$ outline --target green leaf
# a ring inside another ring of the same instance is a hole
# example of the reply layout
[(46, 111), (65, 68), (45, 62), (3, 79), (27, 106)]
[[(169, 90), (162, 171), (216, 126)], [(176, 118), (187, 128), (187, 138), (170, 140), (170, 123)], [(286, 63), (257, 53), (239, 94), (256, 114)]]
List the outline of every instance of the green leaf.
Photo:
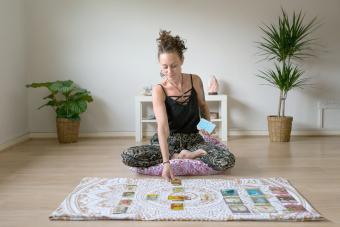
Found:
[(65, 81), (57, 81), (53, 83), (50, 85), (50, 89), (55, 92), (60, 92), (64, 94), (64, 95), (70, 92), (71, 92), (74, 87), (75, 86), (73, 81), (69, 80)]
[(46, 82), (44, 83), (37, 83), (27, 84), (26, 87), (29, 88), (29, 87), (36, 88), (44, 87), (48, 88), (52, 83), (53, 82)]
[(78, 106), (80, 110), (80, 113), (85, 112), (87, 108), (87, 104), (86, 101), (82, 100), (78, 100), (77, 103)]
[(69, 103), (68, 104), (69, 111), (73, 116), (73, 114), (77, 114), (81, 113), (81, 109), (80, 108), (77, 104), (76, 102), (71, 102)]
[(309, 52), (311, 49), (311, 47), (315, 39), (309, 38), (312, 33), (318, 26), (316, 21), (316, 17), (311, 20), (310, 22), (305, 25), (304, 20), (304, 16), (301, 11), (297, 14), (294, 12), (291, 20), (290, 21), (287, 14), (282, 8), (282, 13), (278, 20), (277, 24), (264, 25), (259, 28), (264, 32), (264, 35), (261, 42), (257, 42), (262, 55), (263, 54), (268, 60), (277, 59), (279, 62), (286, 61), (286, 59), (295, 58), (300, 59), (313, 55)]
[(92, 102), (93, 101), (92, 97), (89, 93), (89, 92), (85, 90), (86, 91), (76, 93), (74, 94), (70, 97), (71, 99), (76, 101), (79, 100), (83, 100), (88, 102)]
[(43, 100), (48, 99), (55, 99), (55, 95), (53, 94), (54, 93), (50, 94), (42, 99), (45, 99)]
[(269, 85), (276, 87), (281, 91), (285, 93), (286, 93), (292, 89), (297, 88), (301, 88), (307, 84), (308, 79), (306, 78), (302, 78), (302, 76), (304, 72), (301, 70), (296, 66), (294, 66), (290, 63), (286, 64), (282, 64), (284, 65), (281, 67), (277, 64), (275, 64), (275, 70), (270, 69), (266, 71), (261, 71), (261, 74), (256, 76), (258, 77), (265, 80)]
[(41, 106), (37, 108), (40, 109), (45, 106), (50, 106), (54, 107), (56, 103), (54, 103), (56, 102), (52, 100), (50, 101), (49, 101)]

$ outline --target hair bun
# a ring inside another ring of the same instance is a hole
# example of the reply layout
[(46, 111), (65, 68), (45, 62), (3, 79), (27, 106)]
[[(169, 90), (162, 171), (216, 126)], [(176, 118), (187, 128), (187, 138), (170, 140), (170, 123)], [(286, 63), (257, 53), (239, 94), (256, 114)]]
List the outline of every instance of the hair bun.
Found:
[(158, 45), (158, 58), (160, 54), (165, 53), (176, 52), (179, 56), (182, 60), (184, 51), (188, 48), (185, 45), (185, 41), (181, 39), (177, 34), (177, 36), (173, 36), (171, 35), (171, 31), (161, 30), (159, 33), (159, 38), (157, 39)]

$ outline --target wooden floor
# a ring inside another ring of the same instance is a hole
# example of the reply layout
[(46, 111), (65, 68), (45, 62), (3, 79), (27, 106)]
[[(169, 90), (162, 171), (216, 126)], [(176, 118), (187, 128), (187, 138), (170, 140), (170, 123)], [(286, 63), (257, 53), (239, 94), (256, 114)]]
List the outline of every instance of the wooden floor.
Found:
[(113, 226), (117, 227), (122, 226), (196, 226), (265, 226), (340, 226), (340, 137), (294, 137), (290, 143), (269, 143), (267, 137), (236, 137), (229, 140), (230, 150), (236, 155), (236, 166), (226, 175), (213, 176), (216, 178), (241, 177), (266, 177), (279, 176), (287, 178), (312, 204), (328, 220), (320, 222), (220, 222), (171, 222), (95, 221), (75, 221), (71, 222), (63, 221), (49, 221), (48, 216), (60, 203), (65, 197), (79, 182), (84, 176), (113, 177), (142, 177), (130, 172), (120, 161), (120, 153), (124, 148), (135, 145), (133, 138), (98, 139), (81, 139), (77, 144), (60, 145), (53, 139), (31, 140), (0, 152), (0, 227), (15, 226), (25, 227), (50, 226)]

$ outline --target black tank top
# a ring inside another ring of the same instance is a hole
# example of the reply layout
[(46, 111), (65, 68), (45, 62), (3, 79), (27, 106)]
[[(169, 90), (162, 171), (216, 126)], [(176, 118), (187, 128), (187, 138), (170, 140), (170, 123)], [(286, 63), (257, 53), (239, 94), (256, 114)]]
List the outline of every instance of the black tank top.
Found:
[[(184, 93), (185, 100), (181, 102), (177, 100), (182, 96), (167, 96), (166, 92), (163, 86), (159, 84), (162, 88), (166, 96), (165, 103), (167, 114), (170, 133), (198, 133), (197, 127), (196, 127), (200, 120), (199, 109), (197, 98), (197, 95), (193, 86), (192, 74), (191, 77), (191, 89), (190, 89)], [(190, 92), (191, 91), (190, 95), (186, 95)], [(171, 98), (175, 97), (176, 99)]]

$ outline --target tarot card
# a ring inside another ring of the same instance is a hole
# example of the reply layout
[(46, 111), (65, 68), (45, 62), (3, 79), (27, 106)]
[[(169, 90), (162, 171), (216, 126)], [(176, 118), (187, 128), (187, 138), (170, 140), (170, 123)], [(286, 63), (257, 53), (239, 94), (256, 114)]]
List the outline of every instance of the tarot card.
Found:
[(251, 198), (255, 205), (268, 205), (271, 203), (263, 196), (252, 196)]
[(174, 196), (170, 195), (168, 196), (168, 200), (177, 201), (184, 201), (185, 197), (183, 196), (178, 195)]
[(121, 201), (120, 199), (119, 205), (123, 206), (127, 206), (131, 205), (132, 201), (131, 199), (122, 199)]
[(171, 181), (172, 186), (173, 185), (177, 185), (177, 186), (181, 185), (181, 179), (177, 178), (173, 179)]
[(289, 195), (277, 195), (276, 197), (278, 198), (281, 203), (297, 203), (297, 202), (293, 196)]
[(119, 206), (117, 206), (112, 209), (112, 213), (115, 214), (119, 214), (126, 213), (128, 208), (129, 207), (123, 206), (117, 205)]
[(184, 188), (182, 187), (173, 187), (173, 192), (176, 193), (180, 192), (184, 192)]
[(237, 196), (226, 196), (225, 198), (224, 196), (224, 201), (228, 204), (241, 204), (243, 203), (241, 199)]
[(172, 203), (171, 206), (171, 210), (183, 210), (184, 208), (184, 204), (182, 203)]
[(258, 212), (263, 213), (275, 213), (277, 212), (275, 208), (273, 206), (269, 205), (256, 205), (255, 208)]
[(146, 197), (147, 200), (154, 201), (158, 199), (159, 195), (157, 194), (147, 194)]
[(210, 134), (213, 132), (216, 126), (217, 125), (203, 118), (201, 118), (197, 126), (198, 131), (199, 130), (203, 130)]
[(127, 191), (135, 191), (137, 187), (137, 185), (126, 185), (125, 188)]
[(281, 194), (279, 195), (284, 194), (289, 194), (287, 190), (283, 187), (271, 187), (269, 188), (273, 194)]
[(249, 196), (263, 196), (263, 195), (262, 191), (258, 188), (250, 188), (246, 189), (246, 190)]
[(222, 189), (221, 192), (222, 196), (238, 196), (238, 194), (237, 190), (233, 189)]
[(287, 204), (283, 206), (290, 212), (305, 212), (306, 210), (304, 206), (296, 204)]
[(133, 198), (135, 194), (135, 192), (123, 192), (122, 196), (124, 197)]
[(249, 209), (244, 205), (242, 204), (229, 204), (229, 207), (233, 214), (234, 213), (250, 213)]

